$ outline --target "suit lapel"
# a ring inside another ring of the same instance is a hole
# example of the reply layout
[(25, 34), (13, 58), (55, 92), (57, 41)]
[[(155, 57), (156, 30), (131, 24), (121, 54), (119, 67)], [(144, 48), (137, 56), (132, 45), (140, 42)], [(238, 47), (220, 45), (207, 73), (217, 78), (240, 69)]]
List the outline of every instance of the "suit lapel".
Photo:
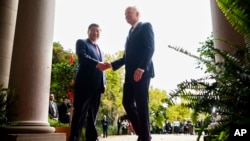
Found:
[[(92, 49), (93, 54), (97, 57), (94, 58), (100, 61), (102, 61), (102, 53), (98, 45), (96, 46), (88, 39), (89, 44), (88, 47), (91, 51)], [(97, 50), (98, 48), (98, 50), (100, 54), (98, 54)]]
[(131, 40), (141, 27), (142, 26), (142, 22), (139, 22), (136, 27), (131, 31), (133, 32), (130, 31), (131, 29), (129, 31), (129, 34), (126, 41), (126, 47), (128, 45)]
[(140, 28), (142, 24), (140, 21), (136, 26), (135, 29), (134, 28), (131, 34), (133, 35), (133, 33), (136, 33)]

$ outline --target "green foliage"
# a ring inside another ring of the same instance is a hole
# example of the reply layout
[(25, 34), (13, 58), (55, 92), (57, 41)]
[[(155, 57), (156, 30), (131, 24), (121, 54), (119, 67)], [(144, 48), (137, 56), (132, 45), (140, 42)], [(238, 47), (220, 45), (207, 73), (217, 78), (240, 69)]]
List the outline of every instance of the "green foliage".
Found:
[[(196, 80), (192, 79), (188, 81), (187, 80), (179, 84), (177, 89), (171, 93), (171, 97), (180, 97), (188, 101), (183, 105), (192, 109), (193, 109), (195, 114), (200, 113), (207, 113), (208, 115), (212, 113), (212, 108), (216, 106), (218, 114), (222, 117), (218, 125), (210, 132), (215, 133), (220, 133), (217, 140), (228, 140), (229, 130), (232, 125), (239, 125), (250, 124), (250, 111), (247, 109), (250, 105), (250, 88), (249, 84), (250, 76), (250, 55), (246, 49), (242, 49), (238, 48), (235, 53), (231, 54), (231, 53), (214, 48), (211, 38), (210, 40), (205, 42), (200, 50), (201, 54), (199, 58), (200, 64), (204, 64), (207, 68), (206, 72), (208, 75)], [(216, 62), (214, 58), (216, 54), (222, 57), (224, 61)], [(180, 50), (180, 48), (168, 46), (171, 48), (181, 52), (190, 56), (186, 51)]]
[(67, 92), (72, 86), (71, 87), (70, 83), (73, 83), (74, 75), (76, 71), (77, 67), (77, 64), (75, 63), (72, 65), (63, 62), (61, 63), (52, 64), (51, 84), (51, 90), (56, 96), (55, 98), (58, 100), (66, 96), (67, 96)]
[(166, 113), (166, 117), (170, 123), (171, 122), (172, 122), (176, 120), (177, 118), (179, 121), (190, 120), (191, 116), (191, 112), (192, 112), (189, 108), (184, 106), (181, 104), (174, 104), (176, 105), (171, 105), (171, 106), (167, 108)]
[[(55, 95), (56, 102), (59, 102), (63, 97), (67, 97), (68, 95), (67, 93), (69, 89), (70, 90), (72, 91), (73, 86), (74, 82), (74, 77), (77, 67), (77, 56), (69, 51), (64, 51), (62, 45), (58, 42), (54, 42), (53, 45), (53, 57), (52, 64), (51, 81), (51, 85), (50, 91), (54, 93)], [(73, 64), (70, 64), (70, 57), (73, 57)]]
[(53, 45), (53, 53), (52, 60), (52, 64), (60, 63), (64, 62), (65, 63), (69, 63), (70, 56), (71, 56), (72, 54), (75, 61), (77, 59), (76, 55), (71, 52), (70, 50), (68, 51), (64, 50), (62, 45), (58, 42), (54, 42)]
[(250, 5), (250, 1), (248, 0), (216, 0), (217, 4), (220, 8), (226, 17), (227, 19), (235, 29), (237, 31), (240, 33), (241, 33), (249, 39), (250, 37), (250, 31), (249, 27), (250, 21), (250, 8), (249, 10)]
[(48, 123), (49, 121), (50, 126), (55, 127), (69, 127), (69, 123), (62, 123), (58, 121), (48, 118)]
[(0, 126), (6, 126), (16, 124), (12, 122), (9, 122), (8, 119), (9, 114), (10, 116), (10, 112), (12, 109), (13, 105), (17, 99), (17, 98), (13, 89), (4, 88), (2, 84), (0, 86)]
[[(194, 109), (194, 113), (204, 113), (211, 114), (212, 107), (216, 107), (221, 119), (218, 124), (209, 132), (218, 136), (209, 136), (210, 140), (219, 141), (225, 141), (229, 140), (230, 127), (234, 125), (250, 125), (250, 113), (248, 109), (250, 105), (250, 88), (249, 84), (250, 76), (250, 56), (248, 48), (248, 43), (246, 42), (246, 46), (242, 47), (238, 47), (227, 41), (221, 39), (219, 40), (228, 44), (228, 48), (233, 47), (236, 51), (232, 53), (215, 49), (211, 38), (209, 38), (198, 51), (201, 53), (199, 57), (193, 57), (199, 60), (199, 68), (203, 69), (205, 64), (206, 72), (208, 75), (200, 79), (195, 80), (185, 81), (179, 84), (178, 89), (170, 94), (174, 97), (179, 96), (185, 98), (188, 102), (186, 106)], [(224, 14), (235, 30), (245, 37), (245, 41), (249, 41), (250, 37), (250, 7), (250, 1), (234, 0), (217, 0), (216, 2)], [(170, 48), (174, 49), (192, 57), (193, 56), (179, 48), (170, 46)], [(219, 56), (224, 60), (219, 62), (214, 59)]]
[(166, 116), (166, 108), (168, 108), (164, 105), (166, 105), (165, 101), (167, 98), (168, 100), (166, 91), (151, 87), (150, 86), (149, 93), (149, 101), (150, 117), (150, 121), (154, 123), (159, 127), (162, 127), (162, 123), (164, 123), (167, 117)]

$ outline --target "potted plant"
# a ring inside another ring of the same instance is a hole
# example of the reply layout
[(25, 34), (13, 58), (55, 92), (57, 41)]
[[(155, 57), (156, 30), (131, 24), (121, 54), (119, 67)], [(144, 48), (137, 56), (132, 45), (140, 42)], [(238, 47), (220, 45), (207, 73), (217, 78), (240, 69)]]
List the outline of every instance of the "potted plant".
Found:
[(55, 128), (55, 133), (65, 133), (66, 135), (66, 137), (67, 141), (69, 140), (70, 131), (70, 127), (69, 123), (62, 123), (60, 122), (49, 118), (48, 120), (50, 125), (51, 126)]

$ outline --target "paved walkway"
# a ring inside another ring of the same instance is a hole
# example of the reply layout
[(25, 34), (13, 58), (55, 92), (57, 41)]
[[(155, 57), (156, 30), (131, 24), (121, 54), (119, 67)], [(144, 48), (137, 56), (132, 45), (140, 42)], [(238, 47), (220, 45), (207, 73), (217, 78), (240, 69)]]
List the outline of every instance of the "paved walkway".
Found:
[[(156, 134), (152, 135), (152, 140), (150, 141), (197, 141), (197, 135), (175, 135), (165, 134), (155, 135)], [(99, 141), (135, 141), (137, 140), (137, 136), (133, 135), (121, 135), (119, 136), (109, 136), (106, 138), (99, 137)], [(201, 137), (199, 141), (203, 141), (203, 137)]]

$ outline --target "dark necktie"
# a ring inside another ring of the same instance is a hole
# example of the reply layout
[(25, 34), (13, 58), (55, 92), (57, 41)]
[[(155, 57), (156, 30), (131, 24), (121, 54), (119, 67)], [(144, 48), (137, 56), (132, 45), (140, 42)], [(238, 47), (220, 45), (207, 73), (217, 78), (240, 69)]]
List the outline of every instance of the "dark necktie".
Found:
[(97, 44), (94, 44), (94, 46), (98, 55), (99, 58), (100, 56), (100, 52)]
[(129, 37), (131, 35), (134, 29), (132, 26), (129, 31)]
[(128, 41), (134, 29), (132, 26), (129, 31), (129, 33), (127, 37), (127, 39)]

